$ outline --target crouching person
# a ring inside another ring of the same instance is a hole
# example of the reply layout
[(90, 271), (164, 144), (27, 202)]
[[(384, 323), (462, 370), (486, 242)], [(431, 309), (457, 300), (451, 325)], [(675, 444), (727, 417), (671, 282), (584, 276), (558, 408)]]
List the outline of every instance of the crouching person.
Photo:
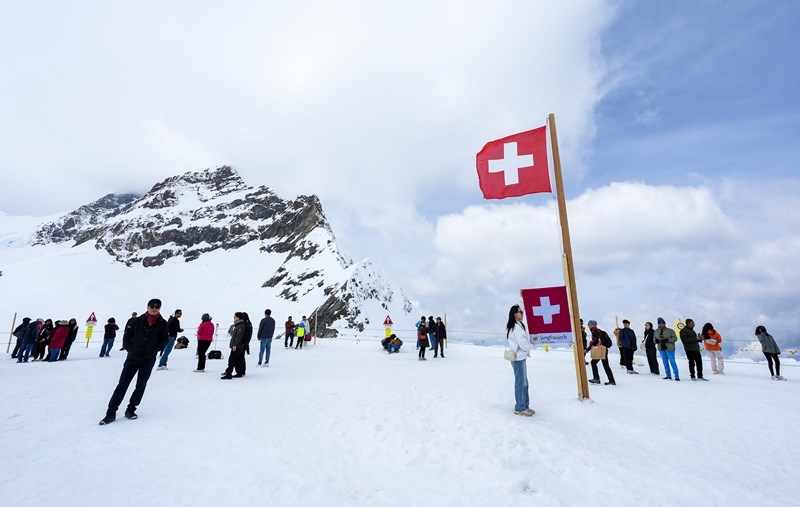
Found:
[(399, 352), (400, 348), (403, 343), (394, 333), (389, 338), (386, 348), (389, 354)]
[(165, 347), (169, 338), (167, 322), (160, 314), (161, 303), (160, 299), (151, 299), (148, 303), (148, 307), (146, 313), (136, 318), (130, 328), (126, 328), (123, 338), (123, 345), (128, 354), (123, 367), (118, 384), (110, 399), (105, 417), (100, 421), (99, 425), (105, 425), (115, 421), (117, 409), (123, 400), (133, 377), (137, 376), (136, 386), (132, 394), (124, 416), (129, 419), (137, 419), (136, 409), (141, 401), (148, 381), (156, 361), (157, 352)]

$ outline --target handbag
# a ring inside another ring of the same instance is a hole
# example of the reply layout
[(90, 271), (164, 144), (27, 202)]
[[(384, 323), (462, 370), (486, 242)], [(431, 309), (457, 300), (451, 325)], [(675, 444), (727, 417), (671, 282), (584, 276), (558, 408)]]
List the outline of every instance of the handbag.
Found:
[(503, 356), (505, 360), (512, 361), (516, 361), (516, 352), (512, 350), (507, 348), (506, 350), (505, 348), (504, 354)]
[(607, 355), (607, 347), (600, 345), (596, 345), (591, 348), (590, 353), (590, 358), (593, 360), (601, 360), (606, 359)]

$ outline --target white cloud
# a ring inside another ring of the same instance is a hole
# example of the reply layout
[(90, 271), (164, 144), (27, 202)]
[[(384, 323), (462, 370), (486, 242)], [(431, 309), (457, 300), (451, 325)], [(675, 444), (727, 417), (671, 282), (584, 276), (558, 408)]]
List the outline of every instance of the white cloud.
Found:
[[(796, 253), (800, 244), (800, 203), (795, 182), (754, 190), (743, 182), (722, 181), (716, 186), (650, 186), (642, 183), (620, 182), (588, 191), (567, 202), (581, 311), (584, 318), (595, 318), (608, 327), (613, 327), (615, 315), (629, 317), (637, 328), (661, 315), (670, 321), (691, 316), (698, 321), (714, 323), (727, 338), (749, 340), (756, 325), (763, 322), (783, 338), (797, 336), (796, 302), (800, 299), (800, 269), (796, 267)], [(563, 284), (560, 238), (553, 201), (537, 205), (521, 203), (469, 207), (462, 212), (441, 217), (436, 224), (436, 261), (426, 282), (408, 289), (423, 294), (437, 309), (446, 308), (456, 328), (501, 330), (508, 308), (519, 300), (519, 289)]]

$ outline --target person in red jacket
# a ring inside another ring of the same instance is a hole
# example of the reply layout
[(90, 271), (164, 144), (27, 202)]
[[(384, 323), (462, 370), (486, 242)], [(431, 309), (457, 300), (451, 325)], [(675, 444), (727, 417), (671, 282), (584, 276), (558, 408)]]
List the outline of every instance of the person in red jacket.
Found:
[(68, 322), (64, 320), (57, 321), (50, 342), (50, 351), (49, 362), (56, 362), (69, 334)]
[(197, 352), (198, 362), (197, 369), (193, 370), (196, 372), (204, 372), (206, 357), (206, 353), (212, 342), (215, 329), (212, 318), (208, 313), (204, 313), (201, 318), (201, 322), (197, 330)]

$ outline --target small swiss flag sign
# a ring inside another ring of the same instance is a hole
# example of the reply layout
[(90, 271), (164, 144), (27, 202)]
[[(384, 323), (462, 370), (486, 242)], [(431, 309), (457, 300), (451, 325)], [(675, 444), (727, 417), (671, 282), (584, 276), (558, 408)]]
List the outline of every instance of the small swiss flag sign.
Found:
[(386, 318), (384, 321), (383, 325), (386, 326), (392, 326), (393, 324), (393, 322), (390, 316), (388, 314)]

